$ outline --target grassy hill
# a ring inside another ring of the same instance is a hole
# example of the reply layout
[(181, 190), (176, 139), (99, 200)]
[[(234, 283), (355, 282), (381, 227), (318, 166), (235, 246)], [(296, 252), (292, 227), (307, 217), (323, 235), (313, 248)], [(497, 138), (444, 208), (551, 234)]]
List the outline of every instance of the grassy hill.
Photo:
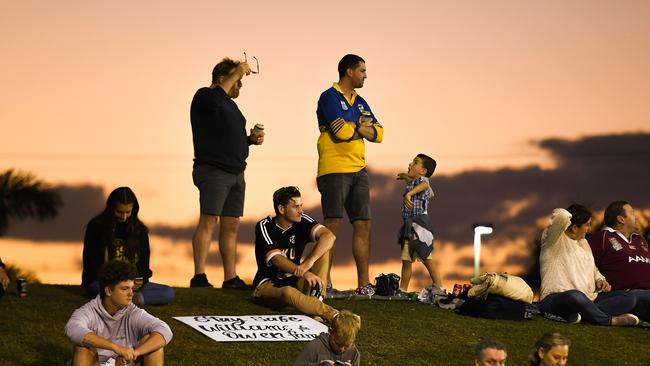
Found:
[[(526, 365), (528, 354), (536, 338), (547, 331), (558, 331), (568, 336), (573, 342), (570, 352), (569, 365), (650, 365), (650, 330), (638, 328), (616, 328), (585, 325), (569, 325), (553, 322), (537, 317), (528, 321), (498, 321), (466, 317), (422, 303), (402, 301), (327, 300), (329, 304), (339, 309), (348, 309), (362, 316), (362, 328), (357, 344), (361, 352), (363, 365), (473, 365), (472, 348), (482, 338), (498, 338), (509, 347), (508, 365)], [(174, 338), (165, 351), (166, 365), (290, 365), (305, 344), (301, 342), (247, 342), (217, 343), (171, 317), (186, 315), (249, 315), (278, 313), (251, 303), (248, 292), (214, 289), (195, 289), (179, 288), (173, 305), (161, 307), (146, 307), (148, 311), (166, 321), (174, 331)], [(70, 356), (72, 347), (63, 334), (63, 328), (72, 311), (85, 302), (77, 286), (47, 285), (30, 285), (28, 298), (18, 298), (13, 287), (0, 302), (0, 365), (63, 365)], [(286, 308), (283, 313), (291, 314), (297, 312)]]

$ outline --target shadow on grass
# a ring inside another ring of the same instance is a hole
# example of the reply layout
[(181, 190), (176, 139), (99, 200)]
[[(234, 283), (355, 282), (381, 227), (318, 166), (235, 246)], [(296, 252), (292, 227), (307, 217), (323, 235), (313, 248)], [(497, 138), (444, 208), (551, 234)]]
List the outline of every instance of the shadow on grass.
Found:
[(66, 365), (67, 360), (71, 358), (72, 354), (72, 346), (68, 347), (65, 347), (60, 344), (50, 340), (39, 340), (33, 347), (34, 353), (37, 358), (37, 360), (30, 364), (31, 366), (54, 365)]
[(83, 299), (86, 299), (85, 295), (84, 297), (84, 292), (81, 286), (61, 285), (53, 285), (51, 286), (55, 288), (59, 291), (65, 292), (71, 295), (77, 296)]

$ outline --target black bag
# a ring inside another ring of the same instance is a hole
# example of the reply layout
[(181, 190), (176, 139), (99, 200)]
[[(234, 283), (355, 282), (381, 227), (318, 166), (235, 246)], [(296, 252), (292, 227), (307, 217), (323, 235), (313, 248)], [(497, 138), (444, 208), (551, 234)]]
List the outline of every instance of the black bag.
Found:
[(526, 303), (501, 296), (493, 294), (489, 294), (485, 299), (473, 298), (467, 298), (458, 310), (459, 314), (492, 319), (521, 320), (533, 318), (531, 313), (527, 312)]
[(399, 289), (400, 276), (394, 273), (390, 273), (388, 274), (381, 274), (375, 278), (376, 288), (376, 294), (383, 296), (393, 296), (398, 293)]

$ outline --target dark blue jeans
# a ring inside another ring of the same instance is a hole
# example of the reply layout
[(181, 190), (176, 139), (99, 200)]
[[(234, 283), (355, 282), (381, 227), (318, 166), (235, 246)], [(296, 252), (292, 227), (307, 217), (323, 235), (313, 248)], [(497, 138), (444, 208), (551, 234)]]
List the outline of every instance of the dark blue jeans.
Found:
[(650, 289), (633, 289), (627, 291), (635, 297), (637, 302), (635, 307), (632, 312), (634, 314), (638, 316), (642, 319), (646, 321), (650, 321)]
[(611, 325), (611, 316), (618, 315), (631, 312), (635, 308), (636, 302), (635, 296), (630, 291), (614, 291), (607, 293), (599, 293), (593, 303), (583, 292), (576, 290), (570, 290), (565, 292), (550, 294), (539, 303), (541, 312), (549, 313), (563, 317), (566, 317), (572, 314), (579, 313), (585, 321), (592, 323), (603, 325)]
[[(139, 296), (142, 301), (140, 305), (164, 305), (169, 303), (174, 299), (175, 295), (174, 290), (169, 286), (151, 282), (147, 282), (133, 294), (135, 296)], [(91, 298), (96, 297), (100, 290), (98, 280), (86, 287), (86, 295)]]

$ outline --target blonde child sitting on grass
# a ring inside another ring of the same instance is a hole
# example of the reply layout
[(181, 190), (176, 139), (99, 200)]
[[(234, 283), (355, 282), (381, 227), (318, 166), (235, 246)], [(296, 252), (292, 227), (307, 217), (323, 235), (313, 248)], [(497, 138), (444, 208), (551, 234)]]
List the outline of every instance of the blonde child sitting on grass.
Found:
[(412, 271), (412, 261), (419, 260), (424, 264), (428, 271), (434, 284), (439, 285), (441, 284), (438, 272), (431, 255), (433, 248), (433, 233), (427, 211), (429, 201), (433, 195), (428, 179), (434, 172), (437, 164), (434, 159), (420, 152), (409, 165), (407, 173), (398, 174), (397, 179), (407, 181), (403, 201), (402, 212), (403, 224), (400, 230), (398, 240), (402, 248), (401, 254), (402, 264), (400, 289), (407, 293)]
[(316, 338), (307, 344), (294, 362), (293, 366), (324, 366), (335, 365), (356, 366), (360, 366), (360, 354), (354, 343), (361, 325), (361, 318), (357, 315), (347, 310), (343, 310), (336, 315), (332, 320), (329, 335), (326, 333), (322, 333)]

